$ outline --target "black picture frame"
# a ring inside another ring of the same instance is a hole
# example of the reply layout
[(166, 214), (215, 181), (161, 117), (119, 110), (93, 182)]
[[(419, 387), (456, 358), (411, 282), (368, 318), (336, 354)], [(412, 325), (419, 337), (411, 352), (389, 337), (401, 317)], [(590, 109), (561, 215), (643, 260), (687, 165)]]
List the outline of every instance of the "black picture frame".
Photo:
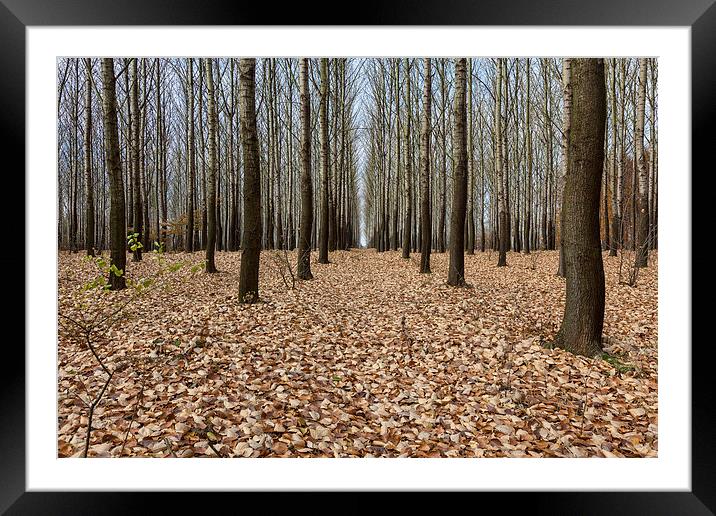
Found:
[[(384, 3), (367, 0), (340, 19), (328, 19), (339, 3), (319, 1), (282, 6), (274, 2), (242, 2), (217, 0), (207, 3), (185, 0), (0, 0), (0, 143), (4, 181), (12, 177), (17, 181), (14, 198), (2, 197), (7, 213), (23, 213), (22, 229), (26, 239), (24, 216), (25, 176), (17, 171), (25, 168), (25, 27), (49, 25), (251, 25), (258, 24), (403, 25), (516, 25), (691, 26), (692, 162), (707, 164), (716, 138), (714, 127), (716, 83), (716, 5), (713, 0), (631, 0), (572, 1), (566, 0), (490, 0), (478, 2), (467, 0), (428, 0), (417, 5), (407, 0)], [(692, 353), (692, 490), (688, 492), (618, 492), (478, 493), (480, 506), (487, 507), (484, 496), (513, 509), (552, 514), (714, 514), (716, 506), (715, 420), (710, 401), (711, 387), (708, 375), (713, 365), (707, 358), (709, 341), (693, 347), (692, 342), (670, 342)], [(182, 508), (189, 500), (189, 493), (133, 494), (118, 492), (26, 492), (25, 439), (25, 352), (16, 339), (7, 338), (4, 344), (5, 367), (2, 374), (0, 440), (0, 510), (12, 514), (53, 514), (148, 513), (155, 504), (164, 514)], [(26, 253), (16, 237), (10, 249), (3, 250), (3, 272), (19, 281), (20, 274), (7, 274), (9, 270), (17, 271), (20, 253), (24, 264)], [(16, 301), (3, 310), (7, 329), (15, 328), (22, 314), (11, 312), (25, 310), (25, 306)], [(303, 496), (295, 492), (283, 498), (289, 504), (299, 508)], [(211, 493), (211, 504), (227, 500), (228, 494)], [(703, 270), (705, 257), (692, 261), (692, 270)], [(283, 501), (281, 497), (272, 495), (270, 504)], [(691, 170), (684, 170), (684, 179), (691, 181)], [(363, 513), (360, 503), (350, 507)], [(450, 501), (459, 502), (460, 498), (450, 496)], [(370, 501), (363, 509), (372, 511)], [(714, 166), (702, 169), (710, 174)], [(10, 166), (10, 157), (17, 161)]]

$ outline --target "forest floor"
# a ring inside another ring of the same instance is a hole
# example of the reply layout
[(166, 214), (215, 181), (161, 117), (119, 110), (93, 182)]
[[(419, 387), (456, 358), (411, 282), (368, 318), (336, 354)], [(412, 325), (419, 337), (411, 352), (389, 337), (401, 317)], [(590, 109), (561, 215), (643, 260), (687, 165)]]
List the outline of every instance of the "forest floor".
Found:
[[(98, 275), (97, 265), (77, 254), (59, 254), (58, 456), (83, 456), (90, 402), (98, 396), (108, 376), (85, 344), (77, 322), (96, 321), (90, 340), (112, 378), (94, 413), (88, 456), (209, 457), (319, 456), (462, 457), (634, 457), (657, 456), (657, 252), (653, 252), (635, 287), (618, 284), (619, 258), (604, 256), (606, 280), (605, 357), (592, 359), (545, 347), (558, 329), (564, 305), (564, 280), (556, 276), (558, 252), (508, 253), (508, 268), (496, 268), (497, 254), (488, 252), (465, 256), (467, 288), (446, 287), (448, 254), (432, 253), (432, 275), (418, 274), (419, 253), (404, 261), (398, 252), (378, 253), (373, 249), (330, 253), (331, 264), (320, 265), (314, 252), (311, 265), (315, 280), (292, 284), (282, 251), (261, 253), (260, 304), (238, 304), (240, 253), (217, 252), (218, 275), (206, 275), (200, 267), (204, 253), (146, 254), (141, 264), (128, 261), (128, 278), (154, 278), (154, 283), (139, 294), (135, 288), (117, 293), (81, 287)], [(295, 269), (295, 253), (285, 255)]]

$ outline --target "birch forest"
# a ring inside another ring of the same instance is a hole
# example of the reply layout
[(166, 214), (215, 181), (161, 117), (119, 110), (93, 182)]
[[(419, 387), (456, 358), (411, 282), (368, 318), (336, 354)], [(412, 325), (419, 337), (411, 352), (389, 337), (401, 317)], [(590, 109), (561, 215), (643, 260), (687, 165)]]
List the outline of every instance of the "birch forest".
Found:
[(657, 58), (71, 58), (57, 60), (58, 457), (657, 457), (658, 65)]

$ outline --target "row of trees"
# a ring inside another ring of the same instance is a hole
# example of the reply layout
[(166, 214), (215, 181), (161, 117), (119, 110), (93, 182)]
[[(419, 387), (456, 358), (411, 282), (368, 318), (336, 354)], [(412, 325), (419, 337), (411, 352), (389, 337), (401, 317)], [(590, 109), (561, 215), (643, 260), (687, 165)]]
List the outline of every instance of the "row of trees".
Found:
[[(59, 135), (60, 213), (58, 230), (60, 246), (76, 249), (83, 243), (89, 254), (104, 247), (108, 226), (114, 266), (124, 271), (128, 231), (136, 261), (152, 241), (189, 251), (205, 248), (207, 272), (215, 272), (214, 249), (242, 250), (240, 300), (248, 303), (258, 298), (258, 267), (260, 249), (298, 249), (298, 277), (311, 279), (310, 249), (318, 249), (318, 262), (328, 263), (329, 251), (354, 247), (362, 236), (379, 251), (401, 249), (404, 258), (421, 249), (420, 272), (430, 272), (430, 251), (450, 249), (449, 285), (464, 286), (464, 253), (488, 247), (498, 250), (498, 267), (507, 265), (507, 250), (561, 249), (559, 273), (567, 276), (568, 301), (571, 276), (589, 270), (598, 280), (599, 274), (574, 246), (586, 245), (596, 220), (594, 249), (628, 247), (637, 250), (635, 266), (646, 266), (648, 249), (655, 245), (657, 164), (656, 157), (656, 63), (652, 60), (605, 60), (503, 59), (266, 59), (245, 59), (101, 60), (102, 92), (97, 89), (93, 60), (83, 59), (83, 78), (80, 82), (80, 59), (59, 62)], [(594, 163), (599, 164), (595, 206), (591, 186)], [(112, 288), (124, 288), (124, 276), (112, 275)], [(102, 124), (94, 123), (95, 111), (101, 111)], [(603, 317), (603, 271), (601, 277)]]
[[(466, 223), (462, 239), (466, 252), (490, 249), (500, 252), (499, 265), (506, 264), (506, 251), (527, 252), (538, 249), (558, 249), (561, 237), (560, 218), (567, 153), (571, 85), (569, 59), (468, 59), (466, 67), (466, 117), (467, 164), (464, 179), (456, 152), (461, 142), (455, 135), (455, 101), (462, 88), (454, 59), (374, 60), (368, 71), (368, 165), (365, 169), (365, 224), (370, 245), (379, 251), (402, 248), (409, 242), (412, 252), (422, 248), (424, 220), (432, 221), (427, 247), (444, 253), (450, 241), (453, 191), (466, 181)], [(605, 66), (608, 117), (604, 144), (606, 156), (600, 207), (601, 246), (615, 256), (619, 248), (636, 249), (646, 240), (648, 249), (656, 249), (658, 164), (657, 157), (657, 64), (655, 59), (608, 59)], [(409, 129), (427, 121), (429, 141), (423, 142), (419, 133)], [(428, 192), (428, 201), (421, 201), (420, 191)], [(429, 172), (423, 179), (423, 166), (429, 163)]]
[[(121, 167), (125, 189), (125, 216), (128, 229), (139, 233), (143, 249), (158, 240), (168, 249), (192, 251), (205, 250), (209, 241), (209, 218), (216, 217), (215, 249), (233, 251), (242, 249), (244, 158), (242, 150), (238, 59), (123, 59), (114, 61), (116, 108)], [(109, 182), (103, 150), (106, 145), (102, 122), (102, 98), (99, 59), (61, 59), (58, 64), (58, 149), (59, 195), (58, 242), (60, 249), (106, 249), (109, 241)], [(300, 155), (299, 62), (294, 59), (259, 59), (255, 75), (259, 164), (261, 172), (262, 249), (294, 249), (298, 242), (298, 222), (300, 215)], [(317, 249), (324, 226), (328, 232), (328, 249), (346, 249), (359, 244), (358, 161), (358, 132), (356, 116), (357, 68), (347, 59), (328, 60), (326, 66), (331, 81), (326, 99), (327, 141), (331, 141), (326, 176), (314, 175), (312, 189), (329, 194), (327, 208), (322, 204), (312, 205), (313, 215), (321, 224), (312, 226), (311, 247)], [(318, 61), (313, 59), (308, 71), (308, 102), (317, 107), (321, 93)], [(320, 169), (320, 139), (314, 118), (309, 135), (313, 169)], [(215, 149), (210, 149), (213, 100), (215, 113)], [(209, 177), (212, 151), (217, 154), (213, 181)], [(212, 186), (216, 200), (211, 202)], [(141, 250), (134, 255), (141, 260)]]

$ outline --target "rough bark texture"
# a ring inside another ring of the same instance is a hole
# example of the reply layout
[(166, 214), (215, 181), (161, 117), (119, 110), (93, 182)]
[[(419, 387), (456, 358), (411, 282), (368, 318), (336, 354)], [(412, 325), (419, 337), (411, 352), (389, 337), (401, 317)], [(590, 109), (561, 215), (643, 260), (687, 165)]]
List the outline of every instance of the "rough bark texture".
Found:
[(320, 128), (321, 163), (322, 181), (321, 204), (321, 220), (319, 242), (319, 257), (318, 262), (324, 264), (329, 263), (328, 254), (329, 208), (329, 153), (328, 130), (328, 58), (321, 58), (320, 71), (321, 82), (320, 87), (320, 106), (319, 110)]
[(85, 243), (87, 255), (94, 256), (94, 249), (95, 243), (94, 239), (95, 227), (94, 220), (95, 216), (94, 209), (94, 204), (91, 150), (92, 146), (92, 106), (91, 102), (92, 82), (92, 68), (91, 59), (87, 58), (85, 60), (86, 77), (85, 86), (85, 118), (84, 141), (84, 161), (85, 183), (85, 197), (86, 201), (85, 214)]
[(467, 192), (467, 152), (466, 129), (466, 100), (465, 96), (466, 78), (466, 58), (460, 58), (455, 60), (455, 88), (453, 134), (453, 158), (455, 165), (451, 223), (450, 224), (450, 256), (447, 284), (454, 286), (461, 286), (465, 285), (464, 270), (464, 229), (466, 212)]
[(242, 58), (239, 65), (240, 81), (240, 101), (241, 139), (244, 163), (243, 213), (244, 223), (244, 232), (242, 240), (243, 248), (241, 258), (239, 294), (240, 303), (252, 303), (257, 301), (259, 297), (259, 288), (258, 284), (262, 229), (261, 208), (261, 186), (259, 166), (259, 152), (257, 134), (255, 98), (255, 58)]
[(297, 273), (299, 279), (307, 280), (313, 278), (310, 265), (310, 249), (313, 220), (313, 196), (311, 170), (310, 97), (308, 82), (308, 59), (303, 57), (300, 61), (300, 94), (301, 116), (301, 145), (300, 149), (301, 163), (301, 210), (298, 255)]
[(637, 160), (638, 186), (636, 204), (636, 250), (635, 267), (646, 267), (649, 247), (649, 220), (647, 187), (648, 179), (648, 172), (645, 159), (644, 144), (644, 130), (647, 58), (639, 58), (639, 75), (636, 122), (635, 141)]
[(209, 158), (207, 180), (207, 230), (206, 253), (206, 272), (211, 273), (217, 272), (214, 257), (215, 252), (217, 228), (216, 213), (217, 198), (216, 191), (216, 172), (218, 163), (217, 156), (217, 128), (218, 124), (216, 106), (212, 68), (212, 59), (208, 58), (204, 60), (205, 68), (208, 104)]
[(606, 117), (606, 96), (604, 80), (604, 59), (573, 59), (572, 64), (572, 89), (573, 99), (569, 145), (569, 159), (564, 191), (563, 224), (563, 241), (566, 282), (566, 297), (564, 317), (554, 345), (578, 354), (592, 356), (598, 355), (602, 350), (601, 340), (604, 316), (605, 298), (604, 274), (600, 242), (599, 211), (600, 194), (604, 155), (604, 133)]
[(421, 172), (421, 252), (420, 273), (430, 273), (430, 261), (432, 226), (430, 200), (431, 196), (430, 191), (431, 180), (430, 175), (430, 152), (431, 130), (432, 71), (430, 58), (425, 58), (425, 76), (423, 92), (423, 113), (420, 148), (421, 156), (420, 160)]
[(102, 62), (103, 96), (102, 100), (103, 108), (103, 124), (105, 155), (110, 184), (110, 244), (111, 250), (110, 263), (123, 273), (118, 276), (110, 271), (109, 276), (109, 282), (112, 290), (120, 290), (125, 288), (126, 250), (125, 202), (123, 176), (120, 161), (119, 139), (117, 122), (114, 66), (112, 58), (104, 58)]

